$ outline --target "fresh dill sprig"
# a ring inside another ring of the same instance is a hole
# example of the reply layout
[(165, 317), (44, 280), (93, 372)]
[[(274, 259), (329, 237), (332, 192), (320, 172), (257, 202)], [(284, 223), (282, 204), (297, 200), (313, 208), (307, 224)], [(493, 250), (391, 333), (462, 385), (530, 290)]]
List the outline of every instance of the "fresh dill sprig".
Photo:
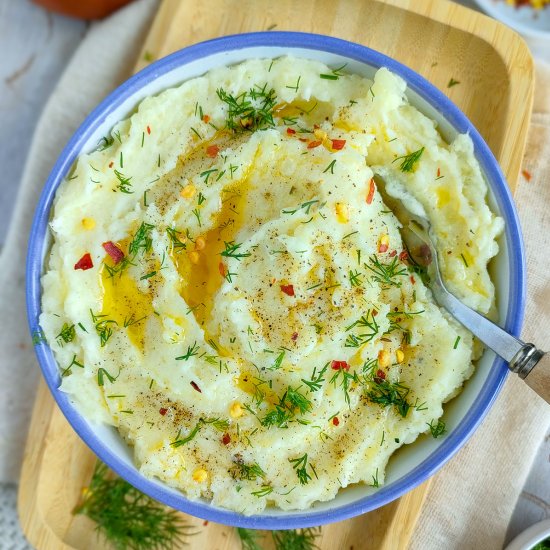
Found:
[(340, 386), (342, 389), (346, 403), (350, 406), (350, 401), (349, 390), (352, 383), (359, 383), (360, 381), (357, 372), (350, 373), (344, 369), (339, 369), (334, 373), (329, 382), (336, 387)]
[[(374, 310), (369, 310), (366, 315), (365, 315), (344, 329), (347, 331), (354, 329), (361, 329), (361, 332), (357, 334), (351, 333), (347, 336), (345, 343), (345, 347), (359, 347), (364, 344), (369, 342), (379, 333), (379, 326), (374, 315)], [(362, 332), (368, 329), (369, 332)]]
[(119, 183), (115, 186), (122, 192), (127, 194), (131, 194), (134, 192), (130, 189), (132, 188), (131, 177), (128, 177), (116, 169), (115, 168), (114, 173)]
[(224, 242), (225, 250), (220, 253), (221, 256), (226, 257), (233, 258), (239, 260), (246, 257), (252, 256), (250, 252), (240, 252), (239, 250), (243, 243), (236, 243), (233, 241), (229, 242)]
[(301, 381), (308, 386), (310, 392), (314, 392), (319, 390), (322, 386), (322, 385), (325, 380), (324, 375), (328, 368), (330, 362), (327, 362), (321, 370), (317, 374), (317, 367), (315, 367), (312, 373), (310, 380), (301, 379)]
[(139, 491), (124, 480), (113, 475), (104, 464), (97, 461), (90, 484), (83, 492), (83, 498), (73, 511), (73, 514), (84, 514), (96, 523), (96, 530), (117, 550), (161, 550), (179, 547), (186, 543), (185, 537), (194, 534), (177, 511), (166, 507)]
[[(315, 199), (313, 200), (307, 201), (303, 203), (299, 206), (293, 209), (283, 209), (282, 212), (284, 214), (288, 214), (292, 215), (299, 211), (299, 210), (303, 209), (306, 215), (309, 215), (311, 207), (315, 204), (319, 203), (319, 200)], [(324, 205), (320, 205), (319, 208), (320, 208)]]
[(361, 279), (362, 273), (357, 270), (356, 271), (350, 270), (349, 273), (349, 278), (351, 287), (361, 286), (363, 284)]
[(175, 359), (178, 360), (182, 360), (186, 361), (190, 359), (192, 357), (198, 355), (199, 350), (200, 348), (195, 341), (192, 346), (188, 346), (187, 351), (184, 355), (176, 357)]
[(144, 254), (150, 251), (152, 247), (152, 241), (151, 232), (155, 226), (146, 222), (142, 222), (129, 245), (129, 253), (135, 258), (140, 251)]
[(275, 547), (276, 550), (314, 550), (319, 548), (315, 543), (317, 537), (319, 537), (321, 533), (321, 527), (317, 528), (307, 528), (296, 530), (273, 531), (272, 536)]
[(258, 540), (263, 538), (263, 533), (260, 531), (238, 527), (236, 528), (241, 544), (241, 550), (263, 550), (259, 543)]
[(276, 426), (280, 428), (286, 428), (289, 421), (293, 420), (298, 412), (302, 415), (311, 410), (312, 404), (310, 400), (303, 394), (299, 390), (299, 388), (293, 388), (289, 386), (280, 398), (274, 409), (268, 412), (260, 422), (263, 426), (267, 427)]
[(275, 360), (273, 364), (269, 367), (266, 368), (269, 370), (276, 370), (280, 368), (281, 368), (285, 355), (285, 351), (283, 349), (278, 355)]
[(241, 461), (234, 461), (235, 466), (231, 468), (230, 472), (232, 477), (235, 479), (246, 480), (250, 480), (252, 481), (258, 478), (265, 478), (266, 474), (260, 466), (256, 463), (250, 464), (246, 464)]
[(424, 147), (407, 155), (404, 155), (396, 158), (393, 162), (400, 160), (402, 161), (399, 167), (402, 172), (412, 172), (415, 165), (421, 157), (423, 153), (425, 148)]
[(186, 250), (187, 247), (186, 242), (181, 240), (179, 236), (183, 233), (175, 228), (167, 227), (166, 232), (170, 240), (171, 246), (173, 251), (178, 252), (182, 250)]
[(391, 262), (388, 264), (381, 263), (375, 255), (372, 255), (369, 259), (370, 264), (364, 264), (366, 268), (370, 270), (374, 274), (370, 277), (375, 281), (381, 283), (384, 287), (388, 287), (392, 286), (401, 287), (402, 282), (398, 278), (398, 277), (407, 275), (407, 271), (404, 267), (399, 267), (397, 256), (393, 258)]
[(68, 323), (64, 323), (60, 332), (55, 338), (62, 347), (64, 343), (69, 343), (73, 341), (76, 335), (75, 325), (69, 325)]
[(263, 485), (259, 490), (251, 492), (252, 495), (257, 497), (259, 498), (264, 497), (272, 493), (273, 491), (274, 490), (272, 486), (268, 485)]
[[(319, 548), (316, 544), (316, 540), (321, 534), (321, 527), (285, 530), (275, 530), (270, 532), (271, 534), (275, 550), (315, 550)], [(259, 541), (264, 539), (265, 533), (260, 531), (256, 531), (251, 529), (237, 528), (237, 533), (240, 539), (242, 550), (263, 550)]]
[(439, 419), (436, 424), (434, 420), (433, 420), (428, 424), (431, 434), (433, 438), (437, 438), (442, 435), (446, 433), (446, 425), (444, 421), (440, 419)]
[(373, 384), (370, 390), (366, 391), (366, 395), (370, 400), (371, 402), (376, 403), (384, 407), (393, 406), (398, 413), (403, 417), (406, 417), (408, 412), (411, 407), (411, 403), (407, 399), (410, 389), (397, 382), (389, 382), (387, 379), (375, 381), (373, 378)]
[(208, 425), (212, 425), (217, 430), (222, 432), (226, 431), (229, 427), (229, 421), (218, 418), (210, 418), (204, 419), (200, 418), (196, 425), (193, 428), (186, 437), (180, 439), (181, 429), (178, 433), (174, 441), (169, 444), (173, 447), (176, 448), (186, 444), (195, 438), (195, 437), (204, 426)]
[[(306, 452), (305, 454), (300, 457), (293, 459), (288, 459), (289, 462), (293, 464), (293, 468), (295, 469), (300, 484), (305, 485), (312, 479), (311, 475), (307, 472), (308, 460), (308, 456)], [(315, 470), (311, 463), (308, 464), (310, 468), (316, 477), (317, 477)]]
[(96, 332), (100, 338), (100, 346), (104, 347), (112, 335), (113, 333), (113, 325), (118, 327), (118, 323), (115, 320), (107, 319), (107, 315), (94, 314), (90, 308), (91, 317), (95, 327)]

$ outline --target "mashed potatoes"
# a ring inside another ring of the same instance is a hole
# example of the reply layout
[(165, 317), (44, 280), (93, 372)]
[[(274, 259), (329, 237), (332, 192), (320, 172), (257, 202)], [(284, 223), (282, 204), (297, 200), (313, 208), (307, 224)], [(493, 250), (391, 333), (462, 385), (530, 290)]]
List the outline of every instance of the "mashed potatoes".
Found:
[(450, 146), (441, 139), (435, 123), (406, 102), (404, 81), (382, 68), (373, 82), (306, 59), (251, 60), (235, 67), (221, 68), (143, 101), (131, 118), (118, 124), (93, 153), (82, 155), (57, 194), (51, 226), (54, 242), (45, 275), (41, 323), (63, 374), (61, 387), (89, 420), (113, 424), (134, 448), (136, 462), (143, 475), (159, 478), (194, 499), (203, 497), (218, 505), (252, 515), (272, 504), (289, 511), (333, 498), (340, 488), (353, 484), (382, 485), (388, 459), (396, 449), (425, 432), (442, 435), (442, 404), (456, 394), (473, 371), (473, 337), (436, 306), (417, 269), (409, 263), (395, 216), (384, 204), (372, 178), (377, 171), (388, 180), (388, 191), (404, 196), (432, 220), (445, 278), (450, 288), (471, 306), (488, 313), (495, 300), (486, 264), (499, 250), (495, 241), (504, 224), (486, 207), (486, 188), (468, 136), (459, 136)]

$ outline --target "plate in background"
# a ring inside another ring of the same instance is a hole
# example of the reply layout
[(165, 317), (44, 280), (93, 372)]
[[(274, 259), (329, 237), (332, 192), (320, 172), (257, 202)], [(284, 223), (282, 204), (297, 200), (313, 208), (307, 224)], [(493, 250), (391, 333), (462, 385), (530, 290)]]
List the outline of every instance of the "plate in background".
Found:
[(501, 21), (515, 30), (527, 38), (544, 39), (550, 41), (550, 4), (542, 9), (536, 9), (526, 6), (516, 7), (508, 4), (506, 0), (474, 0), (482, 10), (492, 17)]

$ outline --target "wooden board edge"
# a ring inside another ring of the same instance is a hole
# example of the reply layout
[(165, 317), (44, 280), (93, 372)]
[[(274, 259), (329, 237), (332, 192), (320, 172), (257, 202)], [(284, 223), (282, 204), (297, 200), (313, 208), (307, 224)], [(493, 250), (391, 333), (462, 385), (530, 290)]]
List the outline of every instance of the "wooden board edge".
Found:
[(41, 514), (38, 506), (36, 506), (37, 494), (35, 490), (39, 482), (40, 465), (43, 459), (43, 455), (46, 449), (45, 441), (47, 433), (46, 425), (49, 425), (54, 410), (57, 406), (42, 376), (41, 376), (38, 386), (23, 457), (17, 500), (17, 512), (22, 530), (28, 542), (36, 548), (55, 548), (61, 550), (73, 550), (72, 547), (66, 545), (48, 525), (42, 516), (38, 522), (35, 515)]

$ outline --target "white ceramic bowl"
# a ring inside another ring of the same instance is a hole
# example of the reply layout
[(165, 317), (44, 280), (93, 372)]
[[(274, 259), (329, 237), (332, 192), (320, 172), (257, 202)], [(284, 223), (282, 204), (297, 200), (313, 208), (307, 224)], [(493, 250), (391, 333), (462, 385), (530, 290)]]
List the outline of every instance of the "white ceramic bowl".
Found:
[[(141, 100), (218, 66), (233, 64), (251, 58), (276, 57), (288, 54), (318, 60), (332, 66), (347, 64), (347, 70), (370, 78), (379, 67), (385, 66), (408, 82), (408, 96), (412, 104), (437, 122), (442, 133), (449, 141), (458, 133), (469, 133), (474, 143), (475, 153), (489, 186), (491, 208), (505, 219), (506, 229), (500, 243), (501, 251), (493, 263), (493, 275), (497, 291), (498, 308), (503, 326), (516, 336), (520, 332), (524, 306), (524, 266), (523, 248), (518, 221), (509, 190), (495, 159), (476, 129), (450, 100), (421, 76), (386, 56), (362, 46), (330, 37), (290, 32), (267, 32), (226, 37), (191, 46), (151, 65), (120, 86), (91, 113), (66, 146), (47, 181), (37, 209), (30, 239), (27, 270), (28, 278), (27, 300), (30, 329), (36, 332), (41, 306), (41, 278), (45, 259), (52, 241), (48, 228), (51, 206), (57, 188), (79, 155), (95, 149), (102, 135), (106, 135), (116, 122), (127, 117)], [(475, 373), (459, 396), (446, 406), (445, 415), (448, 432), (443, 438), (420, 437), (417, 442), (400, 450), (389, 462), (386, 484), (377, 490), (361, 485), (342, 490), (333, 501), (318, 504), (305, 511), (287, 512), (271, 509), (260, 515), (247, 517), (235, 512), (215, 507), (205, 501), (190, 501), (181, 493), (158, 481), (144, 478), (135, 467), (130, 449), (114, 428), (90, 423), (75, 410), (68, 396), (59, 390), (60, 374), (52, 352), (46, 343), (40, 343), (36, 350), (44, 376), (55, 399), (75, 430), (101, 460), (139, 489), (162, 502), (196, 516), (221, 523), (252, 528), (279, 529), (314, 526), (355, 516), (386, 504), (418, 485), (434, 473), (466, 442), (490, 407), (507, 375), (507, 367), (491, 352), (486, 352), (480, 360)]]
[(550, 519), (546, 519), (531, 526), (512, 540), (505, 550), (531, 550), (534, 546), (548, 538), (550, 538)]

